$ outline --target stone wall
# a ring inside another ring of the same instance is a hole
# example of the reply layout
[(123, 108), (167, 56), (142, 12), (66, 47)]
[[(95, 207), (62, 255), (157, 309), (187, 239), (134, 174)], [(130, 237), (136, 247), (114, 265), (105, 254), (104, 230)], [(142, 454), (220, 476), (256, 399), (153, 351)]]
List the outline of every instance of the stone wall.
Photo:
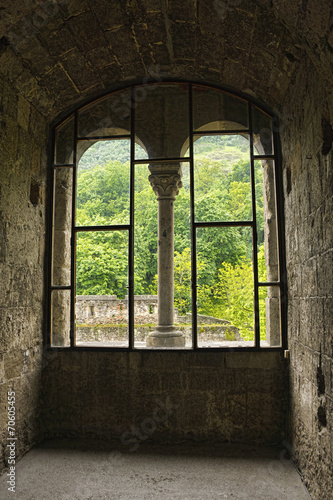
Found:
[[(45, 437), (76, 436), (100, 439), (119, 439), (127, 451), (133, 446), (135, 428), (147, 428), (147, 436), (155, 441), (170, 442), (185, 439), (194, 441), (264, 443), (278, 443), (285, 438), (285, 422), (287, 403), (286, 391), (287, 377), (286, 363), (281, 352), (199, 352), (143, 352), (67, 352), (64, 350), (50, 353), (43, 395), (42, 432)], [(152, 416), (156, 414), (162, 404), (171, 407), (166, 420), (150, 433)]]
[[(126, 295), (124, 299), (118, 299), (116, 295), (106, 295), (102, 296), (98, 295), (76, 296), (76, 325), (97, 325), (128, 323), (128, 298)], [(134, 296), (134, 308), (135, 324), (157, 323), (157, 296), (151, 295)], [(175, 308), (175, 315), (178, 316), (178, 310)]]
[(288, 271), (288, 322), (290, 357), (290, 396), (289, 433), (294, 456), (306, 480), (313, 499), (333, 498), (332, 464), (333, 460), (333, 344), (332, 340), (333, 306), (332, 300), (333, 288), (333, 193), (332, 142), (333, 104), (308, 61), (304, 61), (304, 70), (296, 80), (294, 90), (285, 101), (285, 118), (281, 123), (284, 170), (286, 225), (286, 243)]
[[(109, 342), (128, 341), (128, 297), (119, 300), (116, 295), (76, 296), (76, 340), (79, 344), (93, 341), (102, 342)], [(153, 330), (152, 325), (157, 325), (158, 298), (154, 295), (139, 295), (134, 297), (134, 335), (135, 341), (145, 342), (148, 334)], [(204, 315), (199, 315), (197, 320), (200, 327), (200, 340), (218, 342), (225, 340), (241, 340), (238, 329), (228, 321)], [(178, 309), (174, 308), (174, 322), (184, 334), (187, 342), (192, 342), (192, 314), (188, 313), (183, 316), (178, 316)]]
[(14, 391), (16, 415), (15, 436), (17, 437), (15, 454), (18, 458), (35, 442), (38, 432), (39, 398), (40, 394), (43, 347), (43, 312), (45, 301), (44, 286), (45, 232), (46, 175), (45, 145), (47, 140), (46, 131), (46, 122), (38, 111), (21, 95), (17, 93), (4, 74), (5, 68), (0, 65), (0, 269), (0, 404), (0, 470), (4, 467), (8, 449), (6, 445), (9, 436), (7, 428), (8, 416), (7, 393)]

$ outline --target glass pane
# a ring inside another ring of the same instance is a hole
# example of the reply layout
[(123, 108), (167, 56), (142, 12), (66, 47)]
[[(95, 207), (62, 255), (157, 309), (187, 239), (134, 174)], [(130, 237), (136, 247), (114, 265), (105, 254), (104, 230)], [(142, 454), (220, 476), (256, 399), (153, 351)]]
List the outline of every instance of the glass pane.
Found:
[(270, 116), (269, 116), (258, 108), (252, 105), (252, 123), (254, 138), (254, 149), (253, 154), (264, 155), (273, 154), (272, 126), (272, 120)]
[(117, 135), (130, 134), (131, 100), (130, 91), (126, 90), (111, 95), (96, 101), (79, 111), (78, 118), (79, 137), (101, 137)]
[(260, 328), (260, 340), (261, 338), (260, 347), (281, 346), (281, 337), (280, 314), (280, 291), (278, 286), (271, 286), (269, 287), (259, 287), (259, 306)]
[(197, 287), (198, 323), (197, 334), (199, 347), (221, 347), (254, 346), (254, 305), (252, 251), (252, 233), (251, 228), (245, 227), (210, 227), (208, 228), (197, 228)]
[[(136, 165), (135, 176), (135, 242), (134, 246), (135, 278), (134, 292), (135, 296), (135, 347), (143, 347), (148, 335), (158, 326), (164, 326), (163, 319), (159, 325), (159, 307), (167, 308), (171, 312), (169, 324), (173, 324), (176, 330), (185, 333), (188, 347), (192, 343), (191, 334), (191, 246), (190, 213), (190, 189), (189, 164), (181, 164), (181, 176), (183, 184), (174, 200), (166, 199), (158, 199), (153, 189), (158, 183), (158, 173), (153, 180), (148, 165)], [(174, 265), (161, 254), (160, 264), (158, 269), (158, 240), (164, 237), (163, 231), (158, 237), (159, 216), (162, 225), (164, 220), (171, 220), (172, 216), (168, 212), (169, 208), (174, 211), (173, 248)], [(158, 292), (158, 272), (161, 272), (162, 286), (168, 280), (173, 281), (173, 293), (167, 295), (162, 292), (160, 296), (161, 303), (159, 303)], [(166, 165), (160, 175), (165, 181), (168, 174)]]
[(76, 226), (129, 224), (130, 214), (130, 140), (115, 140), (111, 141), (99, 141), (93, 144), (87, 140), (80, 143), (83, 153), (78, 164), (77, 187)]
[(274, 161), (270, 160), (256, 160), (254, 164), (255, 166), (256, 201), (257, 223), (258, 247), (258, 276), (259, 282), (274, 281), (279, 281), (278, 239), (276, 201)]
[(52, 283), (53, 286), (69, 286), (71, 283), (71, 242), (72, 220), (72, 198), (73, 176), (73, 169), (69, 167), (55, 168), (54, 179), (54, 198), (53, 231), (53, 252)]
[(135, 347), (144, 347), (147, 335), (152, 331), (157, 324), (158, 307), (157, 292), (157, 250), (158, 240), (157, 236), (158, 212), (158, 203), (154, 192), (150, 184), (149, 179), (150, 173), (148, 165), (135, 165), (134, 222), (134, 293), (135, 297), (134, 302), (134, 333)]
[[(188, 95), (188, 90), (187, 85), (173, 84), (162, 84), (160, 85), (147, 85), (137, 87), (135, 91), (135, 129), (136, 139), (142, 146), (147, 153), (149, 158), (167, 158), (183, 156), (185, 151), (184, 144), (188, 142), (189, 132)], [(140, 150), (136, 152), (136, 159), (143, 159), (140, 154)]]
[(252, 220), (251, 181), (249, 146), (248, 135), (215, 135), (213, 136), (201, 136), (194, 144), (194, 181), (195, 203), (195, 221), (229, 221)]
[(51, 298), (51, 346), (56, 347), (66, 347), (70, 346), (70, 308), (71, 294), (70, 290), (53, 290)]
[(73, 162), (74, 133), (74, 117), (72, 117), (65, 122), (56, 129), (55, 142), (55, 163), (61, 165), (72, 164)]
[(193, 86), (193, 121), (194, 131), (204, 130), (206, 131), (213, 130), (236, 130), (248, 128), (248, 106), (247, 101), (241, 99), (231, 94), (226, 93), (222, 91), (202, 86)]
[(77, 233), (76, 248), (76, 309), (75, 313), (76, 319), (76, 345), (85, 345), (112, 346), (119, 347), (128, 346), (128, 302), (127, 298), (128, 282), (128, 231), (97, 231), (95, 232), (83, 232)]

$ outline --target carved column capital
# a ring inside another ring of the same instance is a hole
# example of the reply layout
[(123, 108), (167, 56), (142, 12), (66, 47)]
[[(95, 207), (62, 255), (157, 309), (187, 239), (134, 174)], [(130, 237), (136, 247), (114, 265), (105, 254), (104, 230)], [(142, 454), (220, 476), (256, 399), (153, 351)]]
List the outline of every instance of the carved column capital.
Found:
[(180, 165), (157, 165), (153, 164), (148, 166), (151, 173), (149, 177), (149, 181), (158, 199), (168, 199), (175, 200), (175, 199), (179, 192), (179, 190), (182, 186), (181, 177), (182, 177), (182, 173)]

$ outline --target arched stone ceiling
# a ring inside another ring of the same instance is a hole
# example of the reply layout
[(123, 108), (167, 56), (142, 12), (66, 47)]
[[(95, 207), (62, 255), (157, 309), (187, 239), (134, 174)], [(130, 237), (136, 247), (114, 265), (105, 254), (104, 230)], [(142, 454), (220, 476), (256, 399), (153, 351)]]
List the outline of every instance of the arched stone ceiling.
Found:
[(333, 9), (331, 0), (131, 0), (124, 1), (115, 0), (15, 0), (0, 7), (0, 70), (25, 98), (50, 120), (80, 103), (126, 82), (143, 81), (148, 77), (159, 80), (169, 77), (206, 81), (222, 84), (248, 93), (276, 108), (281, 106), (288, 87), (292, 84), (306, 57), (310, 58), (320, 77), (328, 87), (332, 87), (333, 41)]

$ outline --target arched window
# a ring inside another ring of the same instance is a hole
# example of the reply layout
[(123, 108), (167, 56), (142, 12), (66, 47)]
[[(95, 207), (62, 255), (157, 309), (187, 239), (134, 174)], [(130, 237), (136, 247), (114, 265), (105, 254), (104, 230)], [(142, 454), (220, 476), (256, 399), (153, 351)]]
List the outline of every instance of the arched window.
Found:
[(178, 82), (137, 85), (112, 93), (78, 109), (55, 129), (53, 172), (53, 211), (50, 295), (50, 347), (126, 349), (241, 349), (245, 350), (285, 348), (283, 276), (281, 182), (277, 154), (277, 118), (243, 97), (207, 85)]

